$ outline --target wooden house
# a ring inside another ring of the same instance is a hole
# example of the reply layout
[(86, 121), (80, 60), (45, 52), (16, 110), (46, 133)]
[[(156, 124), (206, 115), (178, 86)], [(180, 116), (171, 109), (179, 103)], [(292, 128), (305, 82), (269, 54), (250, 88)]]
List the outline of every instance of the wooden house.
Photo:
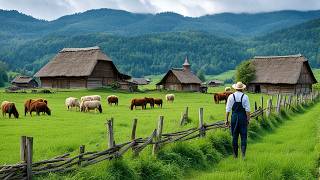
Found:
[(178, 91), (200, 91), (201, 84), (202, 82), (197, 76), (193, 74), (191, 70), (191, 66), (189, 63), (187, 58), (186, 58), (182, 68), (174, 68), (170, 69), (157, 85), (157, 89), (173, 90)]
[(307, 59), (300, 54), (296, 55), (282, 56), (258, 56), (253, 58), (252, 62), (255, 68), (255, 79), (248, 84), (247, 88), (249, 91), (259, 93), (276, 94), (280, 93), (285, 94), (307, 94), (312, 92), (312, 84), (317, 82), (315, 77), (312, 71)]
[(11, 82), (11, 84), (20, 88), (34, 88), (38, 87), (38, 82), (33, 78), (29, 76), (23, 76), (19, 75), (15, 77)]
[(123, 87), (128, 90), (131, 87), (132, 83), (126, 81), (131, 78), (130, 76), (120, 73), (110, 58), (99, 49), (101, 48), (97, 47), (79, 48), (64, 48), (47, 64), (35, 74), (35, 77), (39, 77), (41, 82), (41, 87), (48, 88), (97, 88), (110, 85), (114, 83), (121, 84), (120, 88)]
[(211, 87), (215, 87), (220, 86), (224, 84), (224, 82), (219, 80), (211, 80), (206, 83), (206, 84)]

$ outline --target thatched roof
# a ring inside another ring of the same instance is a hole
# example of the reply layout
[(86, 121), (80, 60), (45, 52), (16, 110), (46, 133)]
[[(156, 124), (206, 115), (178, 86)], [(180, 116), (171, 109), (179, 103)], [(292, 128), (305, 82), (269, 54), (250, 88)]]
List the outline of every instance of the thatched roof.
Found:
[(191, 71), (178, 68), (172, 68), (172, 69), (167, 72), (167, 73), (157, 85), (160, 85), (164, 84), (167, 78), (171, 73), (177, 78), (180, 83), (185, 84), (200, 84), (203, 82), (195, 75), (194, 75)]
[(107, 61), (111, 63), (116, 72), (126, 78), (129, 78), (129, 76), (121, 74), (116, 68), (111, 59), (107, 55), (103, 53), (99, 47), (95, 46), (96, 47), (80, 48), (64, 48), (47, 64), (34, 75), (37, 77), (83, 77), (91, 75), (92, 72), (98, 61)]
[(33, 78), (28, 76), (19, 76), (21, 75), (17, 76), (10, 82), (12, 83), (16, 83), (20, 84), (21, 82), (21, 84), (26, 83), (28, 83), (33, 80)]
[(305, 64), (309, 71), (312, 79), (316, 84), (316, 80), (313, 74), (307, 59), (300, 54), (297, 55), (281, 56), (257, 56), (253, 58), (252, 62), (254, 66), (256, 71), (256, 75), (255, 79), (250, 83), (260, 83), (283, 84), (295, 84), (298, 82), (302, 69), (303, 65)]

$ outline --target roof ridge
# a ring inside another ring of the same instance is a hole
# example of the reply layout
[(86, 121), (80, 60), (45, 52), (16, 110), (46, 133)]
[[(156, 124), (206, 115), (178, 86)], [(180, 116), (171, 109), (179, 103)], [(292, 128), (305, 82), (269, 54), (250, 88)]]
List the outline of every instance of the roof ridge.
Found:
[(100, 47), (98, 46), (94, 46), (92, 47), (78, 48), (64, 48), (59, 52), (70, 52), (83, 51), (98, 50), (100, 50)]
[(295, 58), (300, 57), (302, 57), (302, 54), (298, 53), (300, 54), (290, 55), (276, 56), (254, 56), (254, 59), (263, 59), (278, 58), (288, 58), (297, 57)]

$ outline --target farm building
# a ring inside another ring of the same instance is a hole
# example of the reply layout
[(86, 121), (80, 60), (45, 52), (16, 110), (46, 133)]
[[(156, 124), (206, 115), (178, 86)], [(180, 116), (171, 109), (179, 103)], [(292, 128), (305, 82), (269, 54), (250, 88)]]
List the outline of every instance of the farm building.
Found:
[(149, 79), (143, 78), (133, 78), (130, 80), (138, 85), (146, 85), (150, 84), (151, 81)]
[(39, 77), (41, 82), (41, 86), (45, 88), (98, 88), (104, 86), (111, 85), (117, 83), (123, 89), (130, 89), (134, 84), (126, 81), (131, 78), (130, 76), (120, 73), (110, 58), (105, 54), (101, 51), (99, 47), (89, 47), (87, 48), (64, 48), (47, 64), (35, 74), (35, 77)]
[(206, 83), (206, 84), (211, 87), (213, 87), (220, 86), (224, 84), (224, 82), (219, 80), (211, 80)]
[(260, 92), (270, 94), (276, 94), (280, 93), (287, 94), (309, 94), (312, 90), (312, 84), (317, 82), (314, 76), (310, 66), (307, 59), (300, 54), (296, 55), (282, 56), (258, 56), (253, 58), (252, 62), (256, 70), (255, 75), (255, 79), (249, 83), (247, 88), (249, 91), (258, 93)]
[(34, 88), (38, 87), (38, 82), (33, 78), (29, 76), (21, 76), (19, 75), (15, 77), (11, 82), (11, 84), (20, 88)]
[(191, 70), (191, 66), (189, 63), (187, 58), (186, 58), (182, 68), (174, 68), (170, 69), (157, 85), (157, 89), (175, 90), (178, 91), (200, 91), (201, 89), (201, 85), (202, 81), (195, 75), (193, 74)]

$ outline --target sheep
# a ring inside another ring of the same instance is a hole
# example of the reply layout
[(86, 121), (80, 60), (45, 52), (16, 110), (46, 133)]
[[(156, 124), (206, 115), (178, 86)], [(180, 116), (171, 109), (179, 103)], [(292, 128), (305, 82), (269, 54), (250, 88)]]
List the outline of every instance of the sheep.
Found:
[(65, 102), (65, 106), (66, 105), (68, 110), (71, 108), (75, 107), (76, 109), (79, 108), (80, 110), (80, 102), (77, 98), (73, 97), (68, 97), (70, 98), (66, 98)]
[(99, 95), (88, 95), (90, 96), (85, 96), (81, 97), (81, 101), (83, 102), (84, 101), (93, 101), (94, 100), (101, 101), (101, 96)]
[(175, 95), (173, 94), (167, 94), (166, 96), (166, 100), (169, 102), (173, 102), (175, 98)]
[(102, 109), (101, 102), (97, 100), (93, 100), (91, 101), (82, 101), (80, 104), (80, 108), (81, 112), (89, 112), (91, 110), (97, 110), (95, 109), (99, 110), (100, 113), (102, 113)]

